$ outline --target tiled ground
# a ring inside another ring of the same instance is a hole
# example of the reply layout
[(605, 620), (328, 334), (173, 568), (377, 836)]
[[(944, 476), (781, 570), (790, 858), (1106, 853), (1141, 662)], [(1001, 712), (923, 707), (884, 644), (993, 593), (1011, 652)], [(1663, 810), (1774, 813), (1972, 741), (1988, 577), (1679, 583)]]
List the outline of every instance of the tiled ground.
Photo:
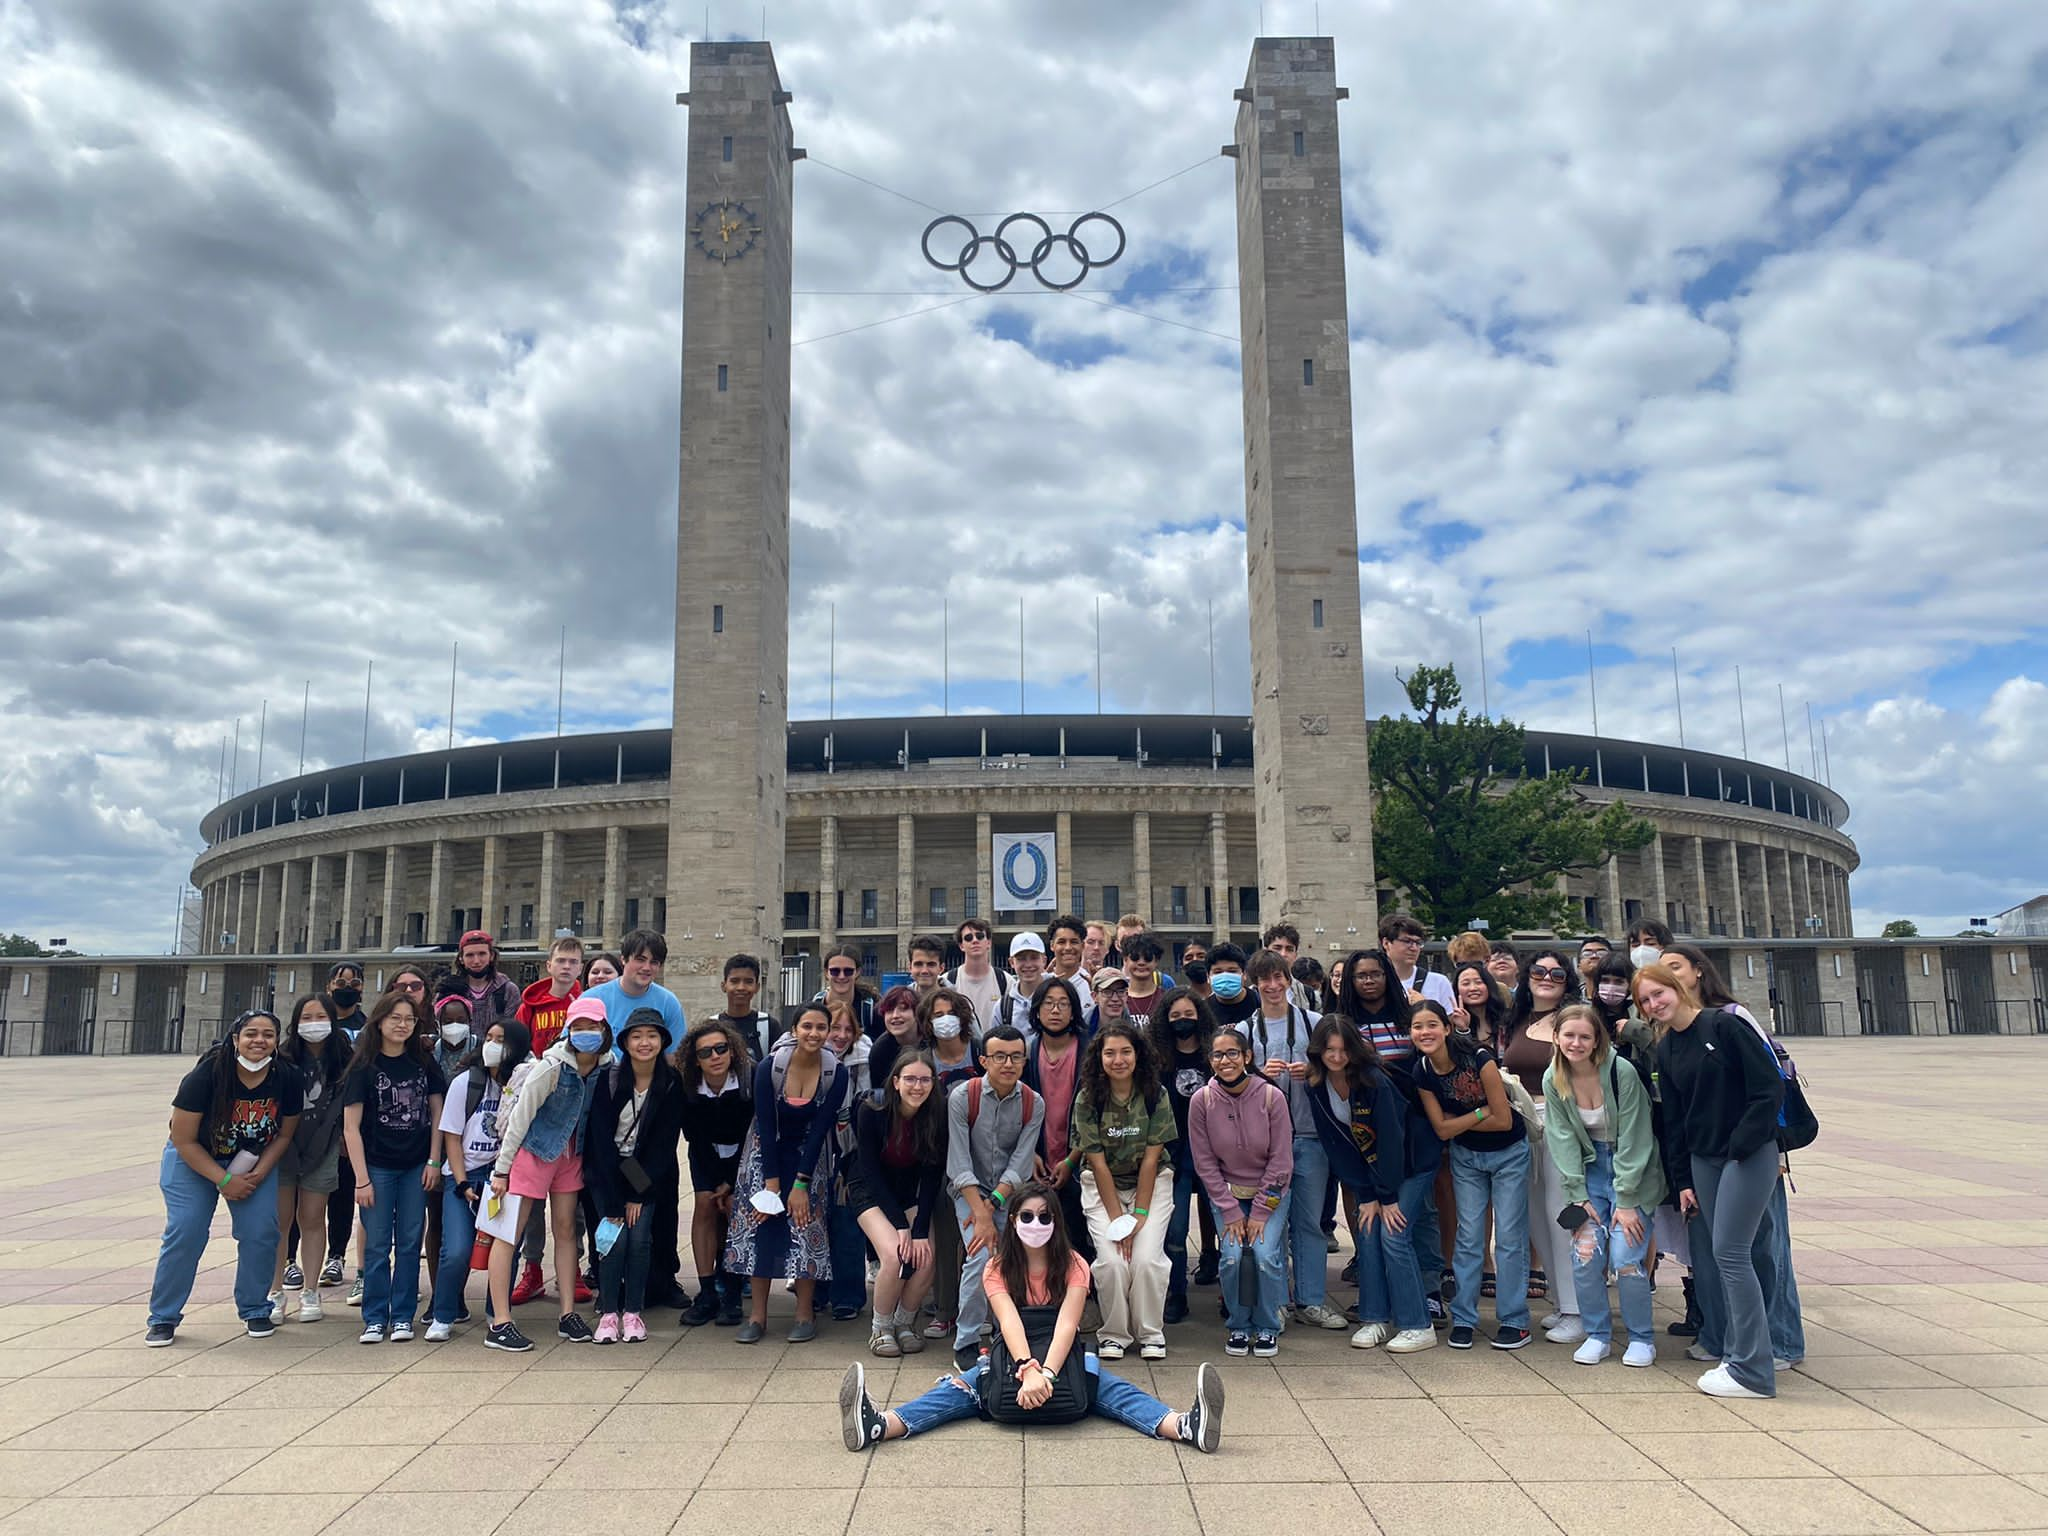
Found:
[[(154, 1182), (168, 1093), (181, 1063), (170, 1060), (0, 1061), (0, 1534), (265, 1531), (563, 1533), (607, 1528), (698, 1533), (1330, 1530), (1752, 1534), (2048, 1530), (2048, 1039), (1805, 1042), (1799, 1050), (1825, 1134), (1798, 1162), (1793, 1210), (1811, 1355), (1774, 1402), (1722, 1405), (1690, 1390), (1699, 1369), (1671, 1348), (1652, 1371), (1575, 1367), (1561, 1346), (1396, 1358), (1348, 1350), (1344, 1334), (1288, 1335), (1277, 1361), (1229, 1361), (1226, 1449), (1206, 1459), (1101, 1422), (1029, 1435), (973, 1424), (862, 1457), (841, 1449), (831, 1397), (865, 1327), (844, 1324), (809, 1346), (737, 1347), (724, 1329), (679, 1336), (670, 1314), (643, 1347), (555, 1347), (516, 1357), (485, 1351), (475, 1330), (444, 1345), (358, 1347), (350, 1310), (263, 1342), (245, 1340), (223, 1304), (232, 1246), (219, 1240), (177, 1348), (146, 1352), (139, 1343), (161, 1215)], [(1196, 1294), (1202, 1323), (1175, 1328), (1169, 1365), (1123, 1367), (1172, 1402), (1187, 1397), (1196, 1360), (1220, 1352), (1208, 1291)], [(871, 1372), (880, 1394), (920, 1391), (939, 1366), (930, 1354)]]

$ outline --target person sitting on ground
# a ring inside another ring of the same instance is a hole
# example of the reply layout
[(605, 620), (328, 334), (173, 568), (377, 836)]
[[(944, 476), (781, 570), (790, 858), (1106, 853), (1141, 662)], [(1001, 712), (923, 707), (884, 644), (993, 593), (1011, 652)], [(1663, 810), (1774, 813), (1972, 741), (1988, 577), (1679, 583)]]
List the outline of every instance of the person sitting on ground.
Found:
[[(1095, 1379), (1090, 1412), (1125, 1425), (1148, 1437), (1185, 1443), (1212, 1454), (1220, 1444), (1225, 1395), (1221, 1376), (1206, 1362), (1197, 1367), (1194, 1403), (1178, 1413), (1139, 1387), (1100, 1367), (1095, 1358), (1076, 1348), (1092, 1275), (1087, 1261), (1071, 1249), (1055, 1197), (1043, 1184), (1031, 1183), (1018, 1188), (1013, 1218), (998, 1237), (995, 1257), (981, 1282), (1009, 1359), (1017, 1361), (1018, 1406), (1028, 1412), (1046, 1405), (1062, 1372), (1084, 1371)], [(846, 1369), (839, 1396), (843, 1444), (853, 1453), (981, 1414), (982, 1377), (989, 1366), (977, 1357), (915, 1399), (884, 1413), (866, 1392), (865, 1366), (857, 1360)], [(992, 1034), (988, 1043), (995, 1052), (1009, 1049)]]

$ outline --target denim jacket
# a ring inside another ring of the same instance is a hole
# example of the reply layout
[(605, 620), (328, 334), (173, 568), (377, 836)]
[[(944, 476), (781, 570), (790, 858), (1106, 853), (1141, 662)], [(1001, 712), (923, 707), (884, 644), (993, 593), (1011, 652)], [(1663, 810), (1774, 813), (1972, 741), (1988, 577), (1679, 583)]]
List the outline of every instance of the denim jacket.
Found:
[(590, 1083), (578, 1069), (573, 1052), (565, 1037), (550, 1047), (520, 1085), (496, 1165), (498, 1172), (507, 1172), (517, 1151), (523, 1147), (538, 1161), (551, 1161), (567, 1150), (580, 1150), (590, 1102)]

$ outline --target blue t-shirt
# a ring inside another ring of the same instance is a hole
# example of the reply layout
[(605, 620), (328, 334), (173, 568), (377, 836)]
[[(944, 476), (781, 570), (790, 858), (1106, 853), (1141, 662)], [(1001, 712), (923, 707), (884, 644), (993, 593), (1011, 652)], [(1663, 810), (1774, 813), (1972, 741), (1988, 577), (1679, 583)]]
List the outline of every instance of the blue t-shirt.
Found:
[(681, 1042), (687, 1031), (684, 1009), (674, 994), (659, 983), (650, 984), (645, 993), (637, 997), (630, 996), (624, 991), (622, 981), (615, 979), (590, 990), (583, 995), (603, 1001), (613, 1035), (616, 1055), (617, 1041), (632, 1013), (641, 1008), (653, 1008), (660, 1012), (671, 1033), (671, 1047)]

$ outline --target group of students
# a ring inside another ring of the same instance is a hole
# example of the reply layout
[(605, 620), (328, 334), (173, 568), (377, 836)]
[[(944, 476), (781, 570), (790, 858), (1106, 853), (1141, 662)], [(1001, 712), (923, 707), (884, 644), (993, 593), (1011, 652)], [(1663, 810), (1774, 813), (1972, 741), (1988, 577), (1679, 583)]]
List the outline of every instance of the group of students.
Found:
[[(290, 1011), (245, 1013), (178, 1086), (161, 1178), (168, 1213), (146, 1342), (173, 1343), (218, 1197), (228, 1197), (239, 1251), (234, 1299), (251, 1336), (274, 1332), (295, 1281), (302, 1321), (321, 1317), (319, 1284), (341, 1279), (330, 1200), (357, 1210), (363, 1343), (411, 1340), (427, 1264), (429, 1342), (470, 1321), (468, 1277), (482, 1269), (487, 1347), (530, 1350), (512, 1310), (542, 1292), (539, 1261), (553, 1239), (561, 1340), (607, 1344), (645, 1340), (650, 1306), (680, 1305), (683, 1326), (728, 1325), (743, 1345), (766, 1337), (771, 1288), (786, 1281), (796, 1300), (790, 1342), (816, 1338), (821, 1305), (843, 1320), (870, 1312), (869, 1351), (891, 1359), (949, 1341), (955, 1366), (926, 1397), (882, 1415), (853, 1366), (840, 1402), (846, 1445), (857, 1450), (1004, 1404), (1014, 1413), (1067, 1403), (1212, 1450), (1221, 1432), (1222, 1382), (1205, 1364), (1192, 1405), (1176, 1412), (1101, 1368), (1129, 1354), (1166, 1359), (1168, 1326), (1190, 1316), (1190, 1285), (1217, 1285), (1225, 1355), (1273, 1357), (1285, 1328), (1352, 1329), (1351, 1344), (1399, 1353), (1475, 1344), (1481, 1298), (1493, 1298), (1497, 1350), (1531, 1341), (1531, 1297), (1553, 1301), (1545, 1335), (1597, 1366), (1615, 1345), (1608, 1285), (1618, 1290), (1626, 1365), (1652, 1362), (1651, 1282), (1660, 1253), (1688, 1267), (1686, 1321), (1706, 1393), (1764, 1397), (1800, 1349), (1776, 1128), (1789, 1065), (1699, 952), (1647, 923), (1619, 956), (1602, 940), (1526, 954), (1461, 934), (1447, 976), (1421, 967), (1422, 926), (1399, 913), (1324, 976), (1286, 923), (1267, 929), (1260, 950), (1188, 944), (1169, 977), (1156, 935), (1062, 918), (1013, 942), (1008, 972), (994, 965), (987, 924), (962, 922), (952, 971), (937, 940), (913, 945), (911, 984), (875, 993), (850, 947), (826, 954), (821, 991), (775, 1018), (755, 1008), (762, 972), (750, 955), (725, 963), (723, 1010), (691, 1027), (658, 977), (666, 944), (645, 929), (587, 963), (577, 940), (557, 940), (544, 977), (522, 993), (500, 974), (488, 935), (464, 935), (458, 970), (436, 982), (405, 967), (364, 1015), (352, 965)], [(1329, 1305), (1338, 1209), (1351, 1236), (1355, 1306)], [(686, 1160), (696, 1293), (682, 1287), (679, 1223)]]

